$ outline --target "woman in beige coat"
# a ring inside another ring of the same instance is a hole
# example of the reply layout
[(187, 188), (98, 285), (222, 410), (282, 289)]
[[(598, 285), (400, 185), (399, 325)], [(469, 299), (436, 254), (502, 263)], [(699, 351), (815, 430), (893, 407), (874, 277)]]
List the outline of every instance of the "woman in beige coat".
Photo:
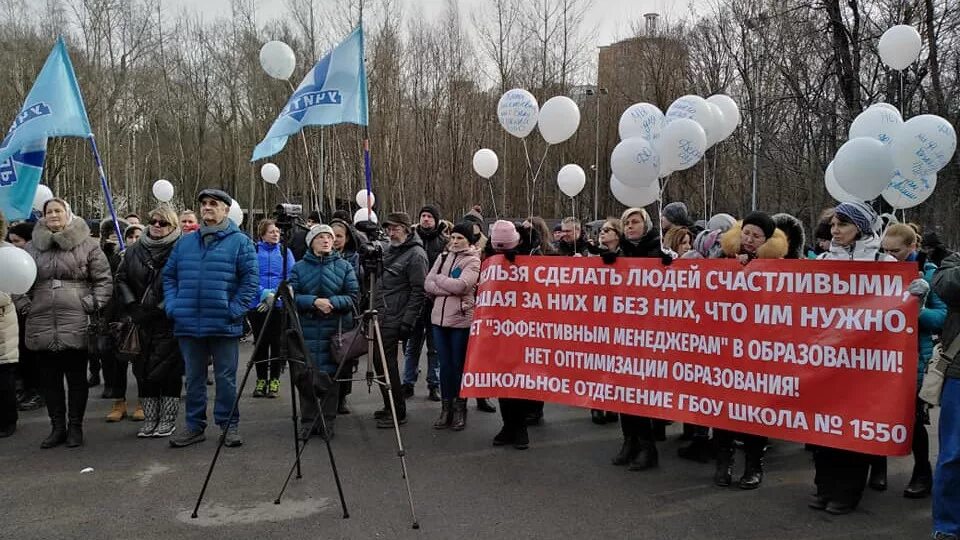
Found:
[[(45, 398), (52, 428), (51, 434), (41, 443), (41, 448), (50, 448), (66, 442), (69, 448), (83, 445), (82, 423), (87, 401), (87, 330), (91, 319), (109, 300), (112, 290), (112, 279), (109, 262), (95, 239), (91, 238), (89, 228), (84, 220), (73, 215), (67, 202), (55, 197), (43, 205), (43, 217), (37, 224), (26, 250), (37, 263), (37, 279), (31, 290), (17, 299), (18, 308), (27, 315), (25, 337), (27, 348), (36, 352), (45, 388)], [(68, 383), (69, 411), (63, 385), (64, 377)]]

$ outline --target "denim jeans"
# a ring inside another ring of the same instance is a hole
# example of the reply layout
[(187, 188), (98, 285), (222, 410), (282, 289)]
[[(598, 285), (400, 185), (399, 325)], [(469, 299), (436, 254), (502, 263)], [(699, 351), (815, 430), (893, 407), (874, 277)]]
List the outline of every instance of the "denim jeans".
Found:
[(442, 399), (449, 400), (459, 398), (459, 394), (466, 356), (470, 328), (451, 328), (432, 325), (433, 337), (439, 358), (440, 372), (440, 386)]
[[(960, 535), (960, 492), (957, 488), (960, 483), (960, 379), (948, 378), (944, 380), (939, 421), (939, 455), (933, 477), (933, 527), (935, 532)], [(918, 426), (914, 429), (923, 429), (923, 426)]]
[[(206, 408), (207, 402), (206, 376), (208, 358), (212, 357), (216, 383), (215, 392), (214, 419), (216, 424), (222, 428), (228, 427), (228, 417), (236, 397), (236, 380), (239, 351), (239, 337), (180, 337), (178, 339), (184, 359), (186, 380), (185, 419), (187, 429), (193, 431), (203, 431), (207, 424)], [(235, 425), (239, 419), (238, 409), (229, 422)]]
[(425, 306), (426, 314), (420, 318), (411, 335), (406, 341), (404, 351), (405, 357), (404, 370), (402, 380), (403, 384), (415, 385), (419, 376), (419, 361), (424, 342), (426, 339), (427, 351), (427, 372), (426, 379), (428, 386), (432, 388), (440, 385), (440, 381), (438, 355), (434, 342), (429, 306)]

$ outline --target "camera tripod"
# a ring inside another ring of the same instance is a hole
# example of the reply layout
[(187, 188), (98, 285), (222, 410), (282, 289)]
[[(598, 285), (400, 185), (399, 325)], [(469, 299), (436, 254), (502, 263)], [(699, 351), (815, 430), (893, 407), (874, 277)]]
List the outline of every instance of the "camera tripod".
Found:
[[(228, 418), (232, 419), (237, 410), (240, 399), (252, 369), (259, 363), (279, 360), (287, 363), (290, 381), (293, 434), (296, 461), (294, 466), (298, 479), (302, 477), (300, 458), (306, 443), (301, 447), (298, 421), (297, 396), (297, 379), (312, 372), (308, 365), (310, 361), (308, 351), (304, 341), (299, 316), (296, 309), (292, 292), (287, 280), (287, 246), (280, 247), (283, 264), (283, 279), (278, 286), (274, 301), (267, 312), (263, 326), (257, 338), (241, 382), (237, 389), (236, 396)], [(280, 316), (281, 324), (280, 352), (279, 357), (256, 360), (260, 352), (267, 344), (267, 334), (272, 318)], [(197, 518), (199, 509), (213, 472), (225, 442), (227, 429), (224, 429), (220, 435), (216, 449), (194, 508), (190, 518)], [(326, 446), (342, 509), (344, 519), (350, 518), (345, 501), (341, 482), (329, 438), (325, 436)], [(316, 416), (311, 431), (319, 424), (324, 433), (328, 433), (322, 412), (322, 405)], [(273, 503), (278, 504), (290, 478), (289, 474), (281, 491)], [(301, 392), (310, 396), (314, 395), (312, 391)], [(322, 399), (326, 400), (330, 394), (325, 392)], [(309, 385), (313, 385), (313, 377), (309, 377)]]

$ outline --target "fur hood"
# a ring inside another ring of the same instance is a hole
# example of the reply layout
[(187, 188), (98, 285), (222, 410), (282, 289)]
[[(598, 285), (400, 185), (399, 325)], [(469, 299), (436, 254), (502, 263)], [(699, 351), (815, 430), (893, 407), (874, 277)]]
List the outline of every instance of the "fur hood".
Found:
[(67, 251), (71, 250), (79, 245), (85, 240), (90, 237), (90, 230), (85, 220), (79, 217), (74, 217), (68, 225), (62, 231), (55, 233), (48, 228), (44, 219), (39, 220), (34, 229), (31, 242), (39, 251), (46, 251), (52, 248), (55, 243), (62, 250)]
[(783, 213), (779, 213), (772, 216), (777, 228), (785, 233), (789, 243), (789, 249), (785, 258), (792, 259), (800, 259), (805, 258), (804, 252), (806, 248), (805, 243), (805, 234), (803, 225), (797, 218), (789, 214)]
[[(772, 237), (759, 247), (757, 251), (757, 258), (762, 259), (780, 259), (785, 257), (789, 250), (789, 245), (787, 237), (781, 229), (777, 228)], [(724, 254), (728, 257), (734, 257), (740, 253), (741, 243), (741, 235), (742, 221), (738, 221), (725, 233), (722, 236), (720, 241)]]

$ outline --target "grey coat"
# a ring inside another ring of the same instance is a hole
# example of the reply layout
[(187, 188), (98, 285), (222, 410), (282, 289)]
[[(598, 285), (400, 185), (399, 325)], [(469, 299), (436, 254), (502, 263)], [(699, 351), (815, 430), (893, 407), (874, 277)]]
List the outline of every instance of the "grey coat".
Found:
[[(932, 282), (932, 289), (947, 306), (948, 310), (940, 337), (944, 348), (949, 347), (951, 342), (960, 336), (960, 254), (954, 253), (943, 260), (941, 265), (934, 275)], [(960, 378), (960, 357), (951, 363), (945, 375), (952, 378)]]
[(91, 238), (89, 227), (82, 218), (74, 217), (64, 230), (54, 234), (41, 219), (34, 228), (32, 241), (24, 247), (37, 263), (37, 278), (31, 290), (17, 298), (17, 309), (26, 316), (25, 343), (28, 349), (35, 351), (58, 351), (66, 349), (85, 349), (90, 315), (107, 304), (112, 292), (112, 278), (108, 260), (95, 239)]
[(388, 328), (414, 327), (421, 314), (425, 302), (424, 283), (428, 268), (427, 256), (420, 239), (416, 234), (411, 234), (404, 244), (397, 246), (387, 245), (384, 249), (383, 266), (376, 302), (380, 317), (381, 326)]

